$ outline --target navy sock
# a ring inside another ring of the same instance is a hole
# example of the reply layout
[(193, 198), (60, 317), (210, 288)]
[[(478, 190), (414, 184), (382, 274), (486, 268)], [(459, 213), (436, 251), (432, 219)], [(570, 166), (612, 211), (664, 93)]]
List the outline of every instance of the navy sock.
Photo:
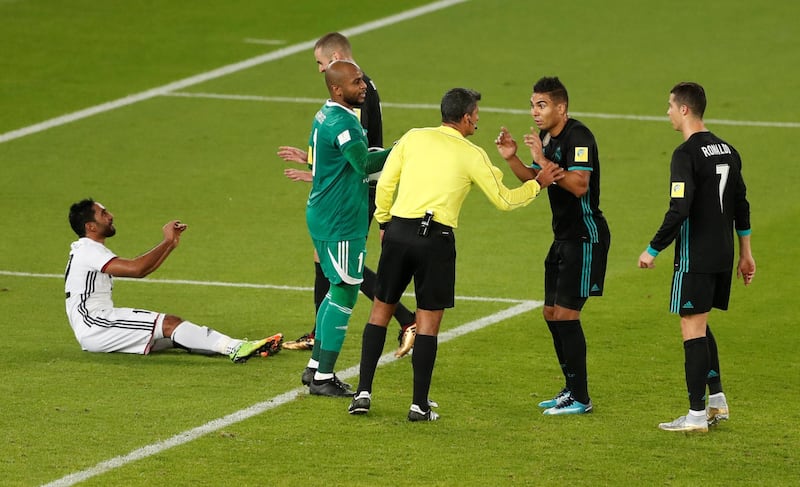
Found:
[(708, 341), (706, 337), (700, 337), (684, 341), (685, 359), (685, 374), (691, 410), (700, 411), (705, 409), (705, 397), (707, 377), (709, 370), (709, 362)]
[(554, 347), (560, 367), (565, 378), (565, 387), (569, 388), (566, 383), (567, 375), (565, 368), (566, 366), (559, 332), (557, 327), (559, 322), (556, 321), (546, 320), (547, 325), (552, 337)]
[(330, 281), (325, 276), (319, 262), (315, 262), (315, 271), (314, 294), (315, 309), (318, 310), (330, 287)]
[(709, 326), (707, 324), (706, 333), (706, 337), (708, 342), (709, 360), (709, 370), (707, 378), (707, 383), (710, 395), (723, 392), (717, 345), (715, 338)]
[[(315, 309), (317, 312), (329, 289), (330, 285), (330, 281), (325, 276), (322, 270), (320, 263), (316, 262), (315, 263), (314, 299)], [(315, 325), (311, 332), (311, 336), (316, 334), (316, 321)]]
[(562, 345), (563, 356), (567, 378), (567, 384), (573, 398), (582, 403), (587, 404), (589, 400), (586, 364), (586, 354), (587, 350), (586, 343), (580, 320), (558, 321), (555, 327), (557, 327)]

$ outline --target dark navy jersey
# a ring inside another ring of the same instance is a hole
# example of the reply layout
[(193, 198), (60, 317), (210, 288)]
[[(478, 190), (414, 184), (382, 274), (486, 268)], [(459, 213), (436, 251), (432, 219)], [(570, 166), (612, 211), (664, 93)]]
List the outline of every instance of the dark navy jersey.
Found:
[(695, 133), (674, 151), (671, 162), (670, 205), (663, 222), (650, 244), (651, 249), (661, 251), (675, 241), (675, 270), (685, 272), (713, 273), (731, 271), (734, 257), (734, 229), (740, 235), (748, 235), (750, 231), (750, 217), (749, 204), (746, 198), (746, 188), (741, 172), (741, 160), (738, 151), (709, 131)]
[[(555, 240), (584, 240), (595, 244), (609, 233), (607, 223), (599, 207), (600, 191), (600, 165), (597, 145), (594, 136), (588, 128), (577, 120), (569, 118), (561, 133), (556, 137), (551, 137), (544, 131), (540, 134), (543, 144), (543, 151), (546, 158), (556, 163), (566, 171), (582, 170), (591, 172), (588, 191), (581, 198), (555, 184), (548, 187), (548, 193), (552, 214), (552, 226)], [(541, 169), (534, 161), (533, 168)]]
[(363, 105), (355, 109), (356, 113), (358, 114), (363, 128), (367, 130), (368, 147), (383, 147), (382, 122), (382, 115), (379, 95), (376, 87), (373, 81), (364, 73), (363, 78), (367, 86), (366, 97)]

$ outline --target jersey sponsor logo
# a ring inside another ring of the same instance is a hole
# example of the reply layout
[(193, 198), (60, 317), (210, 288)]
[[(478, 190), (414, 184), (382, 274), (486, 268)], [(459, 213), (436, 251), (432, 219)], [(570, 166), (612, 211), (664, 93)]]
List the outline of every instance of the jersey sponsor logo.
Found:
[(730, 154), (732, 153), (730, 148), (727, 144), (723, 143), (716, 144), (711, 144), (704, 146), (700, 147), (701, 152), (703, 153), (705, 157), (708, 157), (720, 155)]
[(340, 146), (344, 145), (351, 140), (351, 136), (348, 130), (345, 130), (337, 136), (337, 140)]
[(685, 182), (672, 182), (671, 185), (670, 198), (683, 198), (685, 190)]
[(574, 162), (588, 162), (589, 158), (589, 154), (588, 147), (575, 147)]

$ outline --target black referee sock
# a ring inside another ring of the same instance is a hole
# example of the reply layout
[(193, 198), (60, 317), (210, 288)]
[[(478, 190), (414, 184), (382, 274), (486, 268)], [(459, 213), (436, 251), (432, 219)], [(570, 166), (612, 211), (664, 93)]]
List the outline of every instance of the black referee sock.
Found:
[[(560, 334), (558, 330), (558, 323), (561, 323), (556, 321), (546, 320), (546, 322), (552, 337), (554, 347), (560, 367), (564, 376), (566, 381), (567, 376), (562, 343), (560, 338)], [(565, 382), (565, 387), (569, 387), (568, 386)]]
[(685, 374), (691, 410), (700, 411), (705, 409), (705, 399), (706, 385), (709, 368), (709, 360), (708, 341), (706, 337), (700, 337), (684, 341), (685, 359)]
[(706, 335), (708, 345), (709, 359), (709, 369), (707, 383), (710, 395), (723, 392), (721, 381), (721, 375), (719, 363), (719, 359), (717, 345), (715, 338), (709, 326), (707, 324)]
[(569, 320), (565, 321), (555, 322), (561, 341), (567, 379), (567, 384), (573, 398), (586, 405), (589, 401), (586, 364), (586, 354), (587, 350), (584, 332), (583, 332), (580, 320)]
[(430, 408), (428, 404), (428, 396), (435, 362), (438, 348), (438, 336), (424, 335), (417, 334), (414, 345), (414, 351), (412, 355), (412, 365), (414, 374), (413, 387), (413, 403), (420, 407), (424, 411), (428, 411)]
[(357, 391), (364, 391), (371, 392), (376, 368), (384, 347), (387, 330), (385, 327), (378, 326), (367, 322), (362, 337), (362, 346), (360, 366), (360, 376)]

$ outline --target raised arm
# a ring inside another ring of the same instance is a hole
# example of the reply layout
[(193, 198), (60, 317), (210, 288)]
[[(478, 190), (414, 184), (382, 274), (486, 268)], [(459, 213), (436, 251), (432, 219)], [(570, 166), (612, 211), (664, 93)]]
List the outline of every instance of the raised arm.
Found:
[(525, 166), (516, 154), (517, 150), (517, 143), (505, 127), (501, 127), (500, 133), (495, 141), (496, 146), (499, 154), (507, 163), (514, 174), (522, 183), (535, 178), (537, 171), (532, 168)]
[[(568, 191), (578, 198), (582, 196), (588, 191), (591, 174), (590, 171), (582, 170), (570, 170), (565, 173), (563, 178), (557, 182), (559, 187)], [(538, 134), (532, 126), (531, 131), (524, 136), (524, 142), (529, 147), (532, 158), (536, 165), (542, 168), (555, 163), (546, 158), (543, 151), (542, 142)]]
[(164, 239), (158, 245), (149, 251), (142, 255), (133, 259), (115, 258), (108, 262), (102, 271), (116, 277), (120, 277), (143, 278), (159, 268), (164, 261), (174, 248), (178, 246), (181, 234), (188, 226), (177, 220), (173, 220), (164, 225), (163, 229)]

